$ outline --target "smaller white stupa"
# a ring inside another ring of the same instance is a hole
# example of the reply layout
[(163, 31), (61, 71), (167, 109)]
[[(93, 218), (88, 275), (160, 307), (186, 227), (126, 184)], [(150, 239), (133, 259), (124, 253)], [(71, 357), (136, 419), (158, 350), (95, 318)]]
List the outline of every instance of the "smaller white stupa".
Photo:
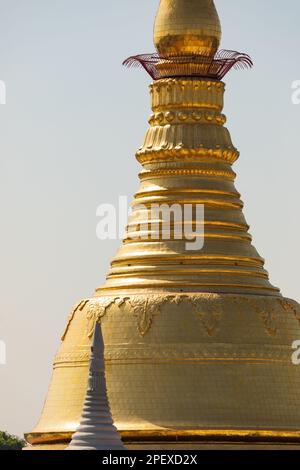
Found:
[(71, 441), (66, 450), (125, 450), (119, 434), (113, 423), (112, 416), (110, 410), (106, 387), (104, 357), (104, 344), (100, 324), (96, 323), (92, 342), (89, 371), (88, 386), (79, 427), (73, 436)]

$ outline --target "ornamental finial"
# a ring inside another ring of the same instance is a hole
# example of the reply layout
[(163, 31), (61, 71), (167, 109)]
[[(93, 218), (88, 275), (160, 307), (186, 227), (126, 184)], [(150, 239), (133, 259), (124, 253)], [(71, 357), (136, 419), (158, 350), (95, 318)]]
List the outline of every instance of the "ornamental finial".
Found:
[(142, 66), (154, 80), (166, 78), (187, 77), (198, 77), (216, 80), (222, 80), (227, 73), (233, 68), (251, 68), (253, 63), (249, 55), (233, 51), (219, 49), (222, 34), (220, 20), (213, 0), (160, 0), (160, 3), (154, 26), (154, 41), (157, 51), (156, 53), (131, 56), (122, 63), (129, 67)]
[(221, 39), (221, 26), (218, 14), (213, 0), (161, 0), (155, 22), (154, 29), (154, 44), (160, 56), (164, 58), (193, 55), (197, 55), (213, 57), (219, 48)]

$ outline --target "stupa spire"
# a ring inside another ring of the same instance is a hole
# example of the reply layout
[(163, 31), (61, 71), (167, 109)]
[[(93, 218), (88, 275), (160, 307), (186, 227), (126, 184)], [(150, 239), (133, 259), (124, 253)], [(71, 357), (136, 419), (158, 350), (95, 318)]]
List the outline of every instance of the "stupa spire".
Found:
[(125, 450), (117, 430), (113, 423), (108, 400), (106, 386), (104, 362), (104, 344), (100, 325), (96, 322), (92, 342), (87, 393), (84, 403), (79, 427), (73, 436), (70, 444), (66, 450)]
[[(94, 297), (81, 302), (72, 310), (54, 366), (53, 378), (42, 416), (36, 428), (26, 438), (38, 447), (65, 445), (70, 438), (79, 419), (85, 394), (90, 339), (95, 323), (101, 321), (105, 344), (108, 397), (116, 425), (128, 448), (166, 449), (183, 448), (188, 441), (189, 448), (199, 449), (200, 445), (236, 445), (300, 443), (300, 404), (299, 372), (291, 360), (291, 346), (300, 333), (300, 305), (283, 297), (279, 289), (271, 284), (262, 258), (255, 249), (243, 211), (243, 203), (235, 185), (236, 176), (233, 166), (240, 154), (232, 142), (223, 111), (225, 85), (221, 80), (232, 67), (253, 64), (248, 56), (230, 51), (218, 51), (221, 34), (218, 17), (213, 2), (209, 0), (161, 0), (155, 26), (155, 42), (159, 53), (128, 58), (126, 65), (143, 65), (153, 79), (150, 89), (152, 110), (145, 139), (136, 155), (141, 166), (140, 187), (134, 199), (126, 236), (112, 263), (105, 284), (98, 288)], [(84, 419), (78, 431), (88, 434), (94, 394), (88, 391)], [(195, 241), (201, 240), (205, 243), (187, 249), (191, 231), (196, 232)], [(204, 219), (197, 219), (197, 205), (204, 205)], [(73, 396), (72, 408), (66, 409), (65, 396)], [(97, 419), (100, 425), (103, 417), (101, 405)], [(163, 210), (181, 208), (181, 213)], [(170, 236), (165, 236), (166, 223)], [(108, 426), (113, 425), (108, 414)], [(187, 206), (194, 210), (186, 213)], [(178, 238), (178, 226), (182, 236)]]

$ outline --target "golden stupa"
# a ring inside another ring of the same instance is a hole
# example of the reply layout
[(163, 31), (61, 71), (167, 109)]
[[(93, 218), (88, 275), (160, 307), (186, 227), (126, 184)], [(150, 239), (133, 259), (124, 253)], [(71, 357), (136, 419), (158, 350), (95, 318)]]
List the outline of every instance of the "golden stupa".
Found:
[[(62, 449), (66, 447), (79, 422), (86, 391), (90, 349), (95, 322), (101, 321), (106, 348), (106, 375), (109, 399), (114, 420), (127, 448), (198, 448), (209, 445), (296, 445), (300, 442), (300, 372), (292, 363), (292, 343), (300, 337), (300, 307), (296, 302), (283, 297), (278, 289), (270, 284), (263, 260), (252, 245), (248, 226), (243, 215), (243, 204), (234, 184), (236, 176), (232, 168), (239, 155), (224, 124), (223, 104), (224, 84), (220, 79), (197, 76), (184, 76), (174, 58), (184, 56), (186, 61), (200, 55), (212, 60), (219, 46), (221, 35), (220, 22), (212, 0), (161, 0), (155, 26), (155, 44), (162, 59), (156, 68), (175, 65), (177, 73), (154, 81), (150, 86), (153, 112), (144, 142), (136, 156), (142, 166), (140, 187), (133, 202), (133, 212), (128, 225), (131, 235), (127, 237), (113, 261), (105, 284), (97, 289), (93, 298), (83, 300), (74, 307), (68, 319), (59, 350), (55, 358), (53, 376), (40, 421), (26, 439), (37, 449)], [(205, 205), (204, 232), (204, 246), (195, 252), (187, 249), (186, 239), (163, 239), (161, 230), (156, 238), (151, 232), (151, 217), (150, 208), (152, 204)]]

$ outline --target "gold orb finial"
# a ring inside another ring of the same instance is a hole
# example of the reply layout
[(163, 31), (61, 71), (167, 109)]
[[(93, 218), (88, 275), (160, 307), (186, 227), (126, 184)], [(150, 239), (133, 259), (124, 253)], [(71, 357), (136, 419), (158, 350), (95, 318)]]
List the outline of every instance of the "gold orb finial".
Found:
[(221, 27), (219, 17), (213, 0), (161, 0), (155, 23), (154, 32), (154, 44), (161, 57), (170, 57), (186, 55), (197, 55), (214, 56), (219, 47), (221, 39)]

